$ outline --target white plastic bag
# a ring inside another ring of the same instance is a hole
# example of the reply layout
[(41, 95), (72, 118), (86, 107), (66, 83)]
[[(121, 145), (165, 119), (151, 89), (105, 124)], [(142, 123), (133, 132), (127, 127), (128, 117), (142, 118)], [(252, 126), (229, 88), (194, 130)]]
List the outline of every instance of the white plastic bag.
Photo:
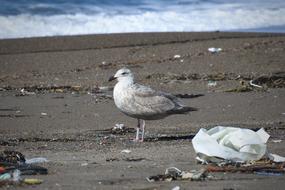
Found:
[(206, 129), (200, 129), (200, 130), (193, 139), (192, 142), (194, 148), (197, 155), (197, 159), (203, 162), (218, 162), (224, 160), (228, 160), (236, 162), (243, 162), (253, 160), (259, 160), (265, 155), (266, 151), (266, 143), (269, 137), (269, 134), (265, 132), (263, 128), (255, 132), (249, 129), (244, 129), (240, 128), (230, 127), (217, 126), (207, 131)]

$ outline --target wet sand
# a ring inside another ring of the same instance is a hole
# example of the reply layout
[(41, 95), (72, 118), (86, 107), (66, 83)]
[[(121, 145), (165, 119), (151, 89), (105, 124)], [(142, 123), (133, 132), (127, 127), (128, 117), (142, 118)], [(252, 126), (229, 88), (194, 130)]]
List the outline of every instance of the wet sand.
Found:
[[(285, 35), (278, 34), (234, 33), (213, 32), (215, 33), (152, 33), (99, 35), (64, 37), (20, 39), (0, 40), (0, 150), (11, 149), (20, 151), (28, 158), (40, 156), (48, 158), (50, 162), (44, 165), (50, 170), (47, 176), (35, 176), (45, 181), (36, 189), (170, 189), (178, 185), (183, 189), (273, 189), (283, 189), (285, 176), (264, 176), (252, 174), (215, 174), (222, 180), (197, 182), (185, 181), (159, 182), (149, 183), (145, 177), (164, 173), (165, 169), (172, 166), (185, 170), (198, 169), (203, 167), (196, 163), (191, 140), (201, 127), (210, 128), (217, 125), (232, 126), (255, 129), (264, 127), (271, 136), (267, 146), (270, 152), (285, 156), (285, 108), (284, 78), (268, 81), (262, 89), (248, 85), (249, 81), (264, 75), (274, 77), (276, 73), (285, 72)], [(123, 66), (127, 66), (134, 72), (138, 82), (149, 85), (156, 89), (167, 91), (176, 94), (203, 94), (204, 96), (182, 99), (187, 105), (199, 108), (199, 111), (186, 115), (171, 116), (163, 120), (146, 122), (146, 143), (134, 143), (130, 140), (135, 134), (131, 131), (124, 134), (112, 134), (109, 130), (117, 123), (122, 123), (128, 127), (135, 128), (136, 120), (128, 117), (119, 112), (113, 103), (111, 87), (115, 84), (107, 82), (108, 78)], [(208, 47), (221, 47), (222, 51), (215, 54), (208, 52)], [(131, 149), (131, 154), (120, 153), (125, 149)], [(15, 189), (34, 189), (34, 187), (24, 186)], [(274, 143), (273, 139), (281, 139), (281, 143)], [(98, 88), (109, 86), (109, 91)], [(127, 158), (133, 158), (138, 161), (131, 161)], [(174, 56), (180, 54), (180, 59)]]

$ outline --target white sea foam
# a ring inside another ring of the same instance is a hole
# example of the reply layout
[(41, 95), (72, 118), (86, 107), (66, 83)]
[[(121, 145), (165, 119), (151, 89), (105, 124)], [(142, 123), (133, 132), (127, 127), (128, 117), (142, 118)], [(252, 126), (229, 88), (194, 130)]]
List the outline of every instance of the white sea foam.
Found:
[(0, 38), (11, 38), (41, 36), (68, 35), (106, 33), (146, 32), (186, 31), (193, 31), (238, 30), (260, 28), (264, 28), (276, 26), (285, 26), (285, 3), (279, 5), (273, 5), (259, 6), (255, 4), (250, 4), (246, 6), (243, 4), (235, 4), (211, 5), (205, 4), (197, 6), (183, 6), (179, 5), (168, 6), (163, 9), (160, 5), (151, 4), (153, 10), (132, 9), (121, 7), (114, 10), (116, 11), (105, 10), (94, 7), (95, 12), (89, 13), (80, 12), (72, 14), (58, 14), (50, 15), (32, 14), (28, 13), (15, 15), (0, 15)]

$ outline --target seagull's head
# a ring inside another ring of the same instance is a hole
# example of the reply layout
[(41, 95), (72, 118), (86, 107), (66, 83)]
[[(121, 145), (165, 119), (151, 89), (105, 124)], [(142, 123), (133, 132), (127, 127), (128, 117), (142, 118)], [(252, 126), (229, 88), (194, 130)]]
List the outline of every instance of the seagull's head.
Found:
[(119, 70), (118, 70), (115, 75), (110, 77), (109, 80), (110, 81), (117, 79), (119, 81), (133, 81), (133, 77), (134, 78), (132, 71), (127, 68), (123, 68)]

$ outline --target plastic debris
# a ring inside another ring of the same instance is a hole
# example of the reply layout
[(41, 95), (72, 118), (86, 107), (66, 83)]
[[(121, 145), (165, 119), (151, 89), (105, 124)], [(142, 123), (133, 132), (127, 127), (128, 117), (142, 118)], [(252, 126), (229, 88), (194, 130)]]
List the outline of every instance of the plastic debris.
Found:
[(209, 175), (206, 169), (203, 168), (197, 171), (198, 170), (191, 170), (190, 172), (186, 171), (182, 171), (179, 169), (175, 167), (169, 167), (171, 168), (167, 168), (164, 175), (161, 174), (153, 176), (146, 178), (149, 182), (162, 181), (182, 180), (200, 181), (213, 178), (213, 176)]
[(276, 162), (285, 162), (285, 157), (280, 156), (275, 154), (270, 153), (269, 155), (268, 153), (268, 158), (273, 161)]
[(217, 83), (216, 81), (208, 81), (208, 87), (214, 87), (218, 84)]
[(4, 162), (8, 163), (17, 164), (25, 163), (25, 158), (23, 154), (17, 151), (5, 150), (2, 152), (0, 152), (0, 162)]
[(260, 88), (264, 88), (261, 86), (253, 83), (253, 80), (250, 80), (249, 84), (254, 87)]
[(125, 149), (120, 152), (122, 153), (126, 153), (127, 154), (131, 153), (131, 150), (127, 149)]
[(112, 130), (114, 131), (119, 130), (124, 130), (125, 127), (124, 124), (115, 124), (115, 125)]
[(284, 88), (285, 86), (285, 72), (278, 72), (268, 75), (263, 75), (253, 79), (250, 83), (251, 83), (251, 85), (256, 87), (261, 88), (265, 86), (265, 87), (272, 88)]
[(211, 47), (207, 49), (209, 50), (208, 51), (212, 53), (218, 53), (222, 51), (222, 48), (220, 48)]
[(27, 160), (26, 160), (24, 155), (21, 153), (17, 151), (4, 150), (3, 152), (0, 152), (0, 182), (1, 182), (0, 186), (3, 185), (13, 185), (25, 183), (27, 184), (36, 184), (42, 183), (38, 180), (32, 179), (31, 181), (27, 180), (27, 183), (25, 181), (25, 179), (20, 176), (25, 175), (48, 174), (48, 170), (46, 168), (39, 166), (33, 164), (38, 163), (39, 163), (47, 161), (47, 159), (45, 158), (34, 158)]
[(283, 141), (280, 139), (275, 139), (277, 140), (272, 140), (272, 142), (277, 143), (279, 143)]
[(43, 116), (47, 116), (48, 114), (44, 112), (42, 112), (41, 115)]
[(12, 177), (10, 173), (7, 173), (0, 175), (0, 181), (3, 180), (10, 180), (11, 178)]
[(30, 178), (26, 178), (23, 180), (23, 184), (24, 183), (28, 185), (33, 185), (40, 184), (44, 181), (40, 179)]
[(236, 162), (242, 162), (252, 160), (259, 160), (265, 155), (266, 151), (266, 143), (269, 137), (269, 134), (265, 132), (263, 128), (255, 132), (249, 129), (246, 129), (230, 127), (217, 126), (207, 131), (206, 129), (200, 129), (192, 141), (198, 160), (206, 163), (211, 162), (220, 162), (224, 160), (228, 160)]
[(207, 131), (206, 129), (200, 129), (199, 131), (193, 139), (192, 142), (194, 149), (197, 155), (196, 159), (201, 162), (207, 164), (211, 162), (213, 163), (217, 163), (220, 165), (226, 163), (248, 163), (249, 161), (253, 161), (258, 162), (262, 158), (267, 158), (270, 162), (279, 163), (285, 163), (285, 157), (280, 156), (275, 154), (264, 154), (267, 152), (267, 148), (266, 144), (270, 136), (263, 128), (260, 129), (256, 132), (249, 129), (230, 127), (217, 126)]
[(48, 162), (48, 160), (46, 158), (42, 157), (38, 157), (36, 158), (32, 158), (25, 161), (26, 164), (32, 164), (41, 163)]
[(0, 167), (0, 174), (5, 173), (5, 168), (4, 167)]
[(85, 163), (81, 163), (81, 166), (88, 166), (88, 163), (86, 161)]
[(181, 55), (174, 55), (173, 59), (174, 58), (177, 59), (181, 58)]
[(31, 95), (35, 95), (35, 92), (30, 92), (26, 90), (24, 88), (20, 90), (22, 96)]
[(171, 189), (173, 190), (180, 190), (180, 186), (176, 186)]

